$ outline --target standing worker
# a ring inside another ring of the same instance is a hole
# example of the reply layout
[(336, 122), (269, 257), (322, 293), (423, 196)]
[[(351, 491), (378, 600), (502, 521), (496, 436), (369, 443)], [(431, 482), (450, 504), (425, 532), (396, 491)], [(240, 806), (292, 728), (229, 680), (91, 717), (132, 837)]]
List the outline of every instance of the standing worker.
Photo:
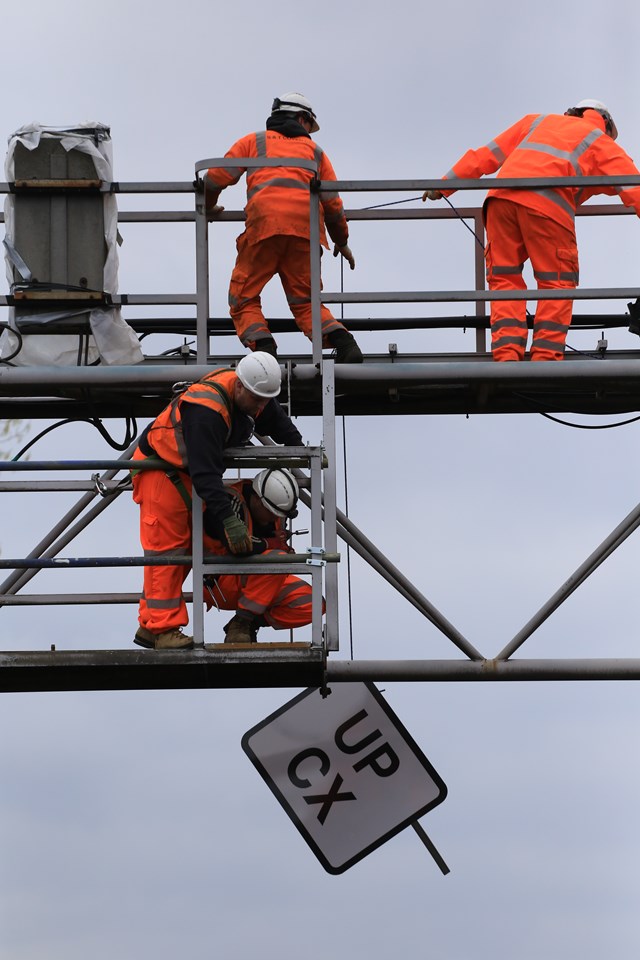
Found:
[[(223, 483), (224, 449), (247, 443), (254, 430), (286, 445), (299, 446), (304, 444), (300, 433), (275, 399), (281, 390), (281, 371), (277, 360), (269, 354), (256, 352), (242, 358), (235, 369), (217, 369), (176, 395), (171, 402), (144, 431), (132, 459), (159, 458), (171, 465), (175, 470), (141, 470), (133, 475), (133, 497), (140, 507), (140, 539), (145, 556), (189, 555), (192, 551), (191, 508), (192, 485), (204, 503), (203, 523), (205, 534), (214, 538), (224, 537), (229, 551), (240, 556), (252, 553), (252, 542), (249, 528), (233, 509), (231, 498)], [(144, 568), (144, 588), (139, 607), (139, 628), (133, 641), (140, 646), (156, 649), (188, 649), (194, 640), (180, 629), (188, 623), (187, 609), (182, 593), (182, 585), (189, 571), (188, 566), (149, 566)]]
[[(618, 194), (625, 205), (633, 207), (640, 217), (640, 187), (552, 187), (490, 190), (484, 208), (487, 242), (485, 254), (489, 289), (499, 291), (527, 289), (522, 274), (524, 263), (529, 258), (539, 289), (573, 289), (578, 285), (579, 271), (574, 219), (577, 206), (595, 194)], [(524, 117), (485, 146), (465, 153), (444, 178), (476, 178), (499, 170), (498, 178), (513, 178), (636, 175), (640, 172), (625, 151), (615, 143), (619, 133), (609, 111), (599, 100), (584, 100), (561, 115), (530, 114)], [(573, 300), (538, 300), (533, 329), (531, 361), (563, 360), (567, 333), (571, 322)], [(493, 359), (499, 361), (524, 359), (527, 339), (526, 300), (491, 302), (491, 333)], [(422, 199), (436, 200), (455, 191), (427, 190)]]
[[(205, 598), (209, 607), (236, 611), (235, 615), (224, 627), (225, 643), (256, 643), (258, 628), (266, 625), (278, 629), (291, 629), (308, 624), (312, 619), (312, 586), (294, 575), (264, 572), (264, 574), (223, 574), (205, 578)], [(247, 527), (252, 541), (252, 554), (293, 552), (287, 542), (287, 534), (284, 527), (286, 519), (297, 516), (298, 486), (292, 473), (285, 469), (265, 469), (252, 480), (240, 480), (227, 487), (233, 511)], [(221, 527), (217, 539), (205, 541), (205, 548), (213, 554), (224, 555), (230, 552)]]
[[(261, 309), (260, 294), (267, 283), (276, 273), (280, 277), (289, 306), (299, 329), (312, 340), (310, 248), (310, 184), (316, 175), (311, 170), (293, 166), (230, 169), (215, 167), (208, 170), (205, 179), (206, 218), (213, 220), (224, 208), (217, 203), (221, 191), (247, 174), (246, 230), (237, 239), (237, 260), (230, 280), (229, 295), (230, 314), (242, 343), (252, 350), (266, 351), (276, 357), (277, 347)], [(236, 142), (224, 156), (231, 158), (294, 158), (317, 163), (317, 179), (335, 182), (336, 176), (328, 157), (309, 135), (319, 130), (315, 114), (308, 100), (299, 93), (288, 93), (274, 100), (265, 130), (249, 134)], [(339, 193), (319, 194), (320, 243), (328, 249), (325, 227), (334, 243), (334, 256), (343, 255), (353, 271), (356, 262), (348, 244), (348, 227)], [(322, 303), (321, 314), (323, 345), (336, 348), (336, 363), (362, 363), (363, 357), (355, 339)]]

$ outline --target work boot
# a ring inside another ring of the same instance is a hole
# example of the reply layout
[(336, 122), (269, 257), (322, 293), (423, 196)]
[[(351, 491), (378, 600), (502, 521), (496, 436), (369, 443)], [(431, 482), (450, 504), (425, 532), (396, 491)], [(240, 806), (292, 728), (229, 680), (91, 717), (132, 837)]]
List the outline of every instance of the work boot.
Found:
[(255, 618), (252, 615), (239, 612), (224, 626), (225, 638), (225, 643), (245, 644), (257, 642), (257, 635), (258, 625)]
[(277, 345), (275, 341), (272, 337), (265, 337), (255, 341), (255, 350), (267, 353), (277, 359)]
[(338, 329), (328, 334), (327, 339), (330, 345), (335, 348), (335, 361), (337, 364), (350, 363), (363, 363), (363, 357), (362, 353), (352, 334), (345, 329)]
[(165, 649), (188, 649), (193, 647), (193, 637), (188, 635), (184, 634), (180, 628), (176, 628), (156, 634), (141, 626), (136, 633), (134, 639), (134, 643), (145, 648), (158, 650)]

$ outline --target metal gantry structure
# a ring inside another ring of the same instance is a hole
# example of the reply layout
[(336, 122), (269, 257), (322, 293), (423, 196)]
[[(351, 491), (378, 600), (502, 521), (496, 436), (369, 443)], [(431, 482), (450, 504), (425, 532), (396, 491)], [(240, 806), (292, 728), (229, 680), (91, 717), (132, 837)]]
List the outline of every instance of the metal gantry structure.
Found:
[[(280, 447), (261, 437), (256, 445), (227, 451), (226, 465), (238, 468), (291, 467), (301, 483), (301, 499), (311, 510), (310, 544), (305, 551), (284, 557), (263, 556), (247, 560), (203, 556), (201, 503), (194, 495), (193, 556), (157, 559), (192, 566), (193, 651), (81, 650), (0, 651), (0, 690), (138, 689), (185, 687), (320, 686), (345, 680), (475, 680), (640, 679), (640, 660), (535, 660), (511, 659), (524, 642), (640, 524), (640, 506), (632, 511), (495, 658), (486, 658), (336, 505), (336, 416), (465, 413), (528, 413), (537, 408), (550, 412), (621, 413), (640, 409), (640, 351), (602, 351), (598, 364), (570, 354), (563, 363), (494, 364), (487, 349), (489, 299), (567, 299), (565, 291), (490, 293), (485, 289), (482, 207), (346, 210), (350, 221), (447, 220), (457, 216), (470, 223), (476, 235), (473, 288), (465, 290), (358, 292), (321, 290), (318, 197), (324, 190), (391, 195), (439, 188), (440, 181), (344, 181), (328, 183), (312, 180), (310, 194), (313, 341), (311, 356), (283, 355), (283, 401), (293, 415), (321, 417), (323, 438), (317, 446)], [(56, 200), (49, 213), (52, 244), (56, 229), (67, 230), (59, 200), (91, 191), (105, 196), (182, 194), (193, 202), (193, 209), (178, 211), (119, 211), (119, 223), (191, 223), (195, 233), (196, 291), (191, 295), (99, 294), (110, 307), (189, 306), (192, 317), (128, 319), (137, 334), (195, 336), (195, 350), (186, 348), (162, 359), (147, 357), (137, 365), (21, 366), (0, 362), (0, 416), (36, 420), (155, 416), (167, 402), (176, 380), (198, 380), (214, 367), (236, 362), (215, 349), (221, 337), (234, 331), (229, 319), (210, 316), (209, 233), (217, 227), (207, 223), (202, 172), (211, 166), (292, 165), (302, 161), (235, 161), (217, 158), (196, 163), (194, 182), (152, 183), (79, 182), (61, 178), (0, 185), (2, 193)], [(144, 566), (149, 557), (60, 557), (75, 537), (123, 493), (135, 445), (133, 441), (118, 460), (0, 462), (0, 493), (79, 491), (78, 501), (24, 558), (0, 559), (0, 568), (10, 572), (0, 587), (0, 606), (137, 603), (139, 594), (86, 593), (26, 594), (22, 590), (40, 570)], [(455, 646), (456, 657), (449, 660), (362, 661), (338, 657), (338, 566), (340, 541), (364, 559)], [(302, 571), (312, 577), (313, 617), (310, 642), (265, 643), (241, 651), (206, 641), (203, 595), (204, 576), (230, 570), (248, 573)], [(365, 354), (364, 364), (336, 366), (322, 351), (320, 311), (322, 304), (474, 304), (474, 315), (350, 319), (350, 330), (374, 330), (476, 328), (475, 350), (463, 354), (401, 354), (391, 346), (386, 354)], [(51, 309), (68, 304), (69, 291), (17, 283), (0, 304), (9, 308), (31, 303)], [(595, 330), (638, 325), (637, 304), (629, 303), (630, 314), (574, 314), (574, 326)], [(572, 290), (573, 300), (639, 301), (640, 287)], [(46, 328), (46, 335), (88, 335), (87, 317), (71, 315)], [(583, 178), (572, 178), (569, 185), (639, 185), (640, 178)], [(584, 207), (581, 216), (621, 216), (631, 211), (607, 204)], [(90, 480), (35, 480), (38, 471), (90, 473)], [(446, 186), (462, 190), (487, 190), (495, 181), (449, 181)], [(548, 179), (500, 181), (500, 185), (521, 188), (550, 185)], [(26, 320), (19, 325), (22, 336), (43, 336), (43, 326)], [(292, 320), (272, 320), (273, 332), (295, 329)], [(77, 309), (96, 301), (75, 291), (72, 302)], [(243, 221), (242, 211), (222, 213), (220, 221)]]

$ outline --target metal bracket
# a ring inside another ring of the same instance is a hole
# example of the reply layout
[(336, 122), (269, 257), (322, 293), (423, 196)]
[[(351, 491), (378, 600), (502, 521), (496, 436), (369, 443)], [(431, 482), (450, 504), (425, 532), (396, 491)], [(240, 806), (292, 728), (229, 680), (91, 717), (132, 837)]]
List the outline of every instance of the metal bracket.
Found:
[(306, 560), (306, 564), (312, 566), (319, 566), (321, 567), (326, 566), (326, 560), (316, 558), (325, 555), (325, 549), (321, 547), (312, 547), (308, 547), (306, 552), (312, 555), (309, 559)]
[(101, 479), (98, 473), (91, 474), (91, 479), (94, 484), (96, 493), (103, 497), (109, 496), (110, 492), (106, 485)]

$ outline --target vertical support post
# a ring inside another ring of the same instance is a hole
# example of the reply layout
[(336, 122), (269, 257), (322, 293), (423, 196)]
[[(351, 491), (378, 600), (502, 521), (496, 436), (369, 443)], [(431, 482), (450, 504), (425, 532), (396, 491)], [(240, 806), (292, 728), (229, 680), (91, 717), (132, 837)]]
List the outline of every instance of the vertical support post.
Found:
[[(480, 244), (475, 244), (475, 282), (476, 290), (485, 290), (485, 271), (484, 250), (480, 248)], [(476, 353), (485, 353), (487, 349), (486, 338), (486, 333), (484, 329), (476, 328)], [(482, 212), (478, 211), (474, 216), (474, 231), (478, 237), (484, 238), (484, 226)], [(486, 301), (476, 301), (476, 317), (486, 317)]]
[[(337, 518), (336, 473), (335, 406), (335, 365), (333, 359), (328, 359), (323, 362), (322, 407), (323, 423), (323, 443), (328, 462), (327, 467), (322, 471), (324, 502), (324, 546), (327, 553), (337, 553)], [(339, 650), (338, 565), (330, 562), (325, 569), (326, 608), (326, 631), (325, 642), (327, 651), (335, 651)]]
[(208, 226), (206, 218), (205, 201), (205, 193), (196, 189), (195, 196), (196, 294), (197, 298), (196, 313), (196, 351), (198, 364), (206, 364), (209, 353), (209, 343), (207, 330), (209, 313), (209, 265), (208, 242)]
[(312, 355), (314, 364), (320, 364), (322, 360), (322, 332), (320, 295), (321, 291), (321, 252), (319, 218), (319, 195), (317, 189), (317, 182), (314, 178), (310, 185), (310, 253), (311, 287), (310, 291), (312, 315)]
[[(310, 460), (311, 524), (311, 546), (316, 549), (322, 547), (322, 493), (321, 489), (322, 477), (322, 461), (321, 456), (313, 455)], [(322, 629), (322, 596), (323, 578), (322, 573), (324, 568), (321, 555), (312, 554), (310, 568), (312, 576), (312, 646), (321, 647), (323, 642)]]
[(204, 591), (203, 582), (204, 551), (203, 544), (203, 502), (193, 488), (192, 493), (192, 582), (193, 604), (192, 615), (194, 646), (204, 646), (204, 608), (203, 595)]
[[(209, 353), (208, 327), (209, 303), (208, 225), (206, 218), (205, 191), (195, 190), (196, 294), (197, 298), (196, 329), (196, 351), (198, 364), (206, 364)], [(204, 645), (203, 564), (203, 502), (194, 489), (192, 493), (192, 558), (193, 606), (192, 611), (194, 644), (199, 647)]]

